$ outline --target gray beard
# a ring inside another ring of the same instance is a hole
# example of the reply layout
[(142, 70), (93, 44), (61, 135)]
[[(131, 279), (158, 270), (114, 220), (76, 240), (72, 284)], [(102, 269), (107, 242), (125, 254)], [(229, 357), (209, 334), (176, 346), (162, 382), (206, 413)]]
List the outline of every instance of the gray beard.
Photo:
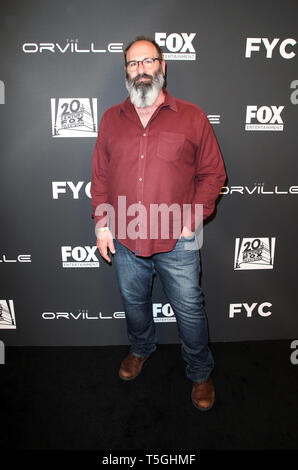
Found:
[(139, 108), (143, 108), (148, 107), (153, 105), (158, 96), (160, 91), (164, 85), (164, 81), (165, 82), (162, 70), (161, 70), (154, 75), (150, 83), (145, 82), (141, 82), (138, 84), (134, 82), (135, 79), (131, 80), (126, 77), (125, 81), (126, 87), (130, 97), (132, 104)]

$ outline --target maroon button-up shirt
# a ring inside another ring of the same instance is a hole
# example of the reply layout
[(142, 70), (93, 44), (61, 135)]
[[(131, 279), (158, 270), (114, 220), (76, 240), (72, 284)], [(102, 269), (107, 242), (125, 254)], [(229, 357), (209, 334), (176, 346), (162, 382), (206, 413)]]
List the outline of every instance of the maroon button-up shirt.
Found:
[[(122, 103), (111, 107), (103, 114), (93, 156), (91, 190), (93, 211), (92, 216), (97, 227), (109, 225), (118, 240), (138, 256), (149, 256), (155, 253), (173, 250), (184, 225), (194, 232), (199, 222), (196, 216), (195, 205), (202, 204), (204, 220), (213, 212), (215, 203), (226, 177), (222, 157), (212, 128), (204, 112), (195, 104), (172, 97), (168, 91), (164, 90), (165, 100), (155, 111), (144, 129), (136, 111), (129, 98)], [(102, 204), (108, 204), (115, 215), (115, 222), (111, 221), (111, 211), (104, 212)], [(109, 213), (110, 221), (105, 217)], [(158, 210), (163, 208), (163, 215)]]

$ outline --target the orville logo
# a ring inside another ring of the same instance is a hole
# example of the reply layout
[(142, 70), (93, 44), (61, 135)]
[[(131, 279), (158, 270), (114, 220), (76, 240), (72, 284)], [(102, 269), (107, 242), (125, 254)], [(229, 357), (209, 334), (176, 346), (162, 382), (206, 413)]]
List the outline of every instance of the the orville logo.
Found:
[(24, 43), (22, 46), (22, 51), (27, 54), (44, 53), (63, 53), (61, 54), (70, 53), (100, 53), (100, 54), (108, 52), (113, 53), (119, 53), (123, 52), (123, 43), (109, 43), (106, 49), (99, 49), (97, 45), (93, 42), (88, 45), (81, 46), (78, 39), (67, 39), (65, 43), (61, 43), (61, 44), (57, 42), (53, 43)]
[(5, 255), (0, 256), (0, 263), (31, 263), (31, 255), (23, 255), (21, 254), (16, 257), (18, 258), (10, 258), (9, 256)]
[(284, 126), (281, 114), (285, 106), (276, 106), (272, 105), (270, 106), (266, 106), (248, 105), (246, 109), (246, 118), (245, 131), (282, 131)]
[(246, 43), (245, 58), (251, 58), (253, 53), (258, 53), (260, 50), (263, 55), (266, 50), (266, 55), (264, 56), (268, 59), (271, 59), (274, 51), (275, 55), (280, 55), (284, 59), (290, 59), (294, 58), (296, 54), (293, 49), (297, 42), (295, 39), (289, 38), (285, 39), (275, 38), (272, 41), (267, 38), (247, 38)]
[(0, 300), (0, 329), (16, 329), (16, 324), (14, 306), (13, 300)]
[(229, 311), (229, 318), (235, 318), (236, 314), (238, 318), (240, 316), (238, 315), (245, 316), (248, 318), (256, 317), (258, 315), (262, 317), (269, 317), (272, 313), (271, 309), (272, 305), (270, 302), (265, 302), (259, 303), (255, 302), (251, 304), (245, 303), (240, 303), (230, 304)]
[(51, 109), (52, 131), (52, 136), (56, 138), (59, 137), (97, 137), (97, 98), (51, 98)]
[(236, 238), (235, 243), (234, 270), (244, 270), (267, 269), (273, 269), (274, 264), (275, 246), (276, 237), (263, 237), (255, 238)]
[(165, 32), (155, 32), (155, 40), (159, 46), (163, 49), (164, 55), (164, 60), (196, 60), (196, 51), (193, 45), (193, 41), (197, 33), (171, 33), (169, 34)]
[(125, 313), (121, 311), (113, 312), (113, 314), (108, 314), (100, 312), (96, 315), (89, 313), (88, 309), (79, 309), (77, 313), (71, 312), (43, 312), (41, 317), (45, 320), (84, 320), (104, 320), (117, 319), (121, 319), (125, 318)]
[(101, 266), (96, 256), (97, 246), (83, 246), (85, 247), (79, 246), (74, 247), (68, 246), (62, 246), (61, 248), (62, 264), (63, 268), (92, 268)]
[(234, 186), (223, 186), (220, 194), (225, 195), (232, 195), (234, 194), (248, 196), (255, 196), (259, 195), (264, 196), (272, 195), (276, 196), (283, 195), (293, 195), (298, 194), (298, 186), (296, 185), (281, 187), (279, 185), (271, 186), (266, 185), (263, 181), (262, 183), (256, 183), (252, 185), (240, 186), (232, 185)]

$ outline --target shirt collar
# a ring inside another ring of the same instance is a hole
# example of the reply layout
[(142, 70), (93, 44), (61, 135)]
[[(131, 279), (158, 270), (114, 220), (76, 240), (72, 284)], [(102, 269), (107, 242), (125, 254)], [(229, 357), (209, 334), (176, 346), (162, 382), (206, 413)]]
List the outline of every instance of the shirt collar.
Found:
[[(165, 100), (161, 105), (161, 107), (168, 107), (172, 110), (176, 112), (178, 111), (177, 106), (176, 100), (164, 87), (163, 91), (165, 96)], [(135, 109), (134, 108), (133, 104), (131, 102), (129, 96), (125, 101), (120, 104), (119, 109), (119, 113), (122, 111), (126, 112), (130, 112)]]

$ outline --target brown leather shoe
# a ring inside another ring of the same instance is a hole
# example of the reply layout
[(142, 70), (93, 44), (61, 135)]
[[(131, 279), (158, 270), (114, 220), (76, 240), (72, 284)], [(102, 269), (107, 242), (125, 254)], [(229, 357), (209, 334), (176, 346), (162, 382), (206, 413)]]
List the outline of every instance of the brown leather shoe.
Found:
[(196, 408), (202, 411), (206, 411), (211, 409), (214, 403), (215, 397), (215, 392), (213, 384), (210, 376), (205, 382), (199, 383), (193, 382), (193, 386), (191, 396), (192, 402)]
[(133, 379), (139, 375), (142, 369), (143, 364), (148, 357), (143, 357), (145, 358), (135, 356), (131, 353), (129, 353), (127, 357), (123, 360), (120, 367), (119, 374), (120, 378), (127, 381)]

